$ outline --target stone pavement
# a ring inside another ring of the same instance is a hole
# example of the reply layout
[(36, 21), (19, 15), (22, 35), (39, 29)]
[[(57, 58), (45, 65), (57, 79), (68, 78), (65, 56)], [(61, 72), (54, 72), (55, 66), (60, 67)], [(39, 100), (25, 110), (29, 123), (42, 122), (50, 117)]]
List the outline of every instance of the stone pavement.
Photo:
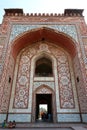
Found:
[[(79, 124), (75, 123), (71, 124), (72, 123), (20, 123), (22, 124), (18, 124), (17, 123), (16, 128), (12, 128), (16, 130), (22, 130), (20, 129), (25, 130), (25, 129), (28, 130), (45, 130), (43, 129), (48, 130), (87, 130), (87, 124), (77, 123)], [(9, 128), (0, 128), (0, 130), (6, 129), (4, 130), (9, 130)]]

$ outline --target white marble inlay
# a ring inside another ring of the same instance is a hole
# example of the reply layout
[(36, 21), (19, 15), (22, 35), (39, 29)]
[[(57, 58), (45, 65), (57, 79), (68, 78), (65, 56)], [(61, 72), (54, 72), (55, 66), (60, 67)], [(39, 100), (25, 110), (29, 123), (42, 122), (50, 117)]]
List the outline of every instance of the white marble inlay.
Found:
[(80, 122), (81, 121), (80, 118), (80, 114), (57, 114), (57, 121), (60, 122)]
[(11, 41), (17, 36), (20, 34), (22, 34), (22, 33), (27, 31), (30, 30), (43, 27), (51, 28), (60, 32), (62, 32), (69, 35), (71, 37), (77, 41), (78, 41), (77, 38), (77, 34), (75, 25), (57, 25), (59, 24), (53, 25), (45, 25), (47, 24), (41, 25), (29, 25), (19, 24), (21, 25), (14, 24), (12, 27), (11, 36), (10, 37), (10, 41)]
[(12, 121), (15, 120), (17, 122), (31, 122), (31, 114), (9, 114), (8, 117), (8, 121)]

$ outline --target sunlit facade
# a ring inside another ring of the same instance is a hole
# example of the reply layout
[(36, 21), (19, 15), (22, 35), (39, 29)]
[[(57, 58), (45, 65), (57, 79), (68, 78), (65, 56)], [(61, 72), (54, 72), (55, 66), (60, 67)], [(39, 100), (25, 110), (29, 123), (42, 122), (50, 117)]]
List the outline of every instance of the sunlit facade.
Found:
[(63, 14), (24, 14), (23, 9), (5, 9), (5, 12), (2, 23), (0, 26), (0, 118), (0, 122), (6, 119), (7, 122), (11, 120), (15, 120), (17, 122), (34, 122), (45, 119), (45, 121), (58, 122), (58, 123), (67, 122), (82, 122), (87, 123), (87, 26), (84, 19), (83, 14), (83, 9), (65, 9)]

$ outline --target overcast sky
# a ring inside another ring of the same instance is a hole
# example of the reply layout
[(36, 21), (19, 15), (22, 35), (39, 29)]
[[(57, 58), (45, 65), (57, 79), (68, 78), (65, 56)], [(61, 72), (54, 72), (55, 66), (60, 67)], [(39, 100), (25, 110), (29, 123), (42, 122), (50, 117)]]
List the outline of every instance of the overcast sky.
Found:
[(64, 9), (84, 9), (83, 15), (84, 15), (86, 22), (87, 24), (87, 0), (0, 0), (0, 23), (2, 23), (2, 21), (4, 13), (4, 9), (9, 8), (22, 8), (25, 14), (26, 13), (63, 13), (64, 11)]

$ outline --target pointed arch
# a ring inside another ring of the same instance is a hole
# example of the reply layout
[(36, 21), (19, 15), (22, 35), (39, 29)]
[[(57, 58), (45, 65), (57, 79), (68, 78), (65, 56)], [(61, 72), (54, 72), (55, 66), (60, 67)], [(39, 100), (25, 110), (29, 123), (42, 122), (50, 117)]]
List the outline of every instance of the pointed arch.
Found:
[(53, 75), (52, 61), (49, 59), (43, 56), (43, 57), (37, 60), (35, 66), (35, 74), (36, 76), (40, 76), (45, 77), (43, 76), (47, 77), (46, 76), (48, 77)]
[(13, 40), (11, 44), (12, 44), (11, 48), (12, 46), (11, 52), (15, 59), (16, 57), (20, 51), (21, 50), (25, 47), (33, 43), (35, 43), (39, 41), (42, 41), (44, 38), (44, 40), (55, 44), (63, 48), (69, 52), (72, 57), (74, 57), (76, 54), (76, 48), (75, 41), (69, 36), (62, 32), (59, 32), (53, 29), (45, 27), (44, 27), (37, 29), (33, 29), (29, 31), (25, 32), (24, 33), (19, 35), (20, 36), (17, 36), (15, 40)]
[(44, 84), (41, 85), (35, 89), (35, 93), (38, 94), (50, 94), (54, 93), (53, 89), (48, 86)]
[[(52, 62), (52, 67), (53, 69), (53, 65), (57, 66), (56, 59), (54, 56), (49, 54), (49, 53), (43, 51), (39, 53), (32, 58), (31, 61), (32, 66), (31, 67), (31, 76), (32, 78), (35, 72), (35, 65), (37, 60), (44, 57), (48, 59)], [(52, 73), (54, 73), (53, 71)], [(54, 71), (55, 71), (55, 70), (54, 69)]]

